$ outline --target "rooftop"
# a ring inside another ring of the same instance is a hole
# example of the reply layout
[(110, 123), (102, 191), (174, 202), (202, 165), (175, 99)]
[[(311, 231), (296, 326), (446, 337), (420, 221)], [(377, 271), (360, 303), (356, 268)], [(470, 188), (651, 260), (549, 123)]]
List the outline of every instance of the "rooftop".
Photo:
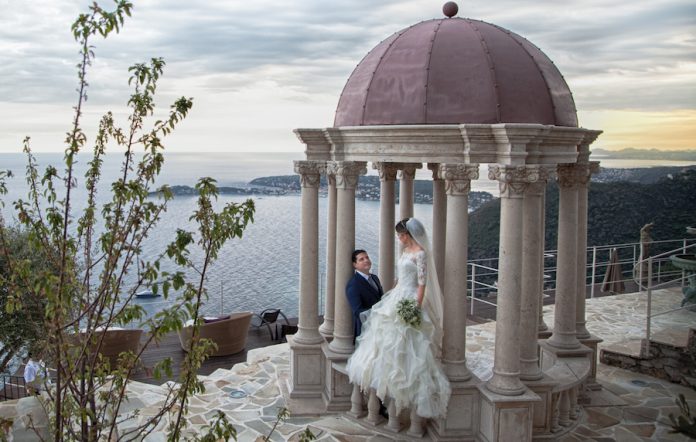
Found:
[(340, 97), (335, 116), (334, 127), (381, 125), (525, 123), (573, 127), (578, 126), (575, 106), (571, 92), (559, 70), (539, 48), (518, 34), (490, 23), (466, 18), (453, 17), (423, 21), (395, 33), (374, 47), (357, 66), (349, 78)]

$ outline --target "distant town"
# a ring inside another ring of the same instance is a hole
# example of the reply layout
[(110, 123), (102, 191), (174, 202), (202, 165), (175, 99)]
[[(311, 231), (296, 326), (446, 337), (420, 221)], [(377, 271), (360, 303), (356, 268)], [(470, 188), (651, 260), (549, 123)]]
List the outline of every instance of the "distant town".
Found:
[[(259, 195), (274, 196), (299, 194), (301, 190), (299, 175), (286, 175), (282, 176), (273, 176), (256, 178), (249, 182), (247, 187), (219, 187), (220, 194), (233, 195)], [(355, 197), (360, 200), (371, 201), (379, 201), (380, 195), (380, 182), (378, 176), (365, 176), (360, 178)], [(432, 188), (431, 181), (423, 180), (414, 180), (414, 202), (422, 204), (432, 204)], [(487, 192), (472, 191), (469, 196), (469, 210), (474, 210), (485, 203), (494, 199), (493, 195)], [(194, 196), (198, 194), (194, 187), (177, 185), (169, 187), (175, 196)], [(326, 181), (323, 177), (320, 183), (320, 196), (325, 196), (327, 191)], [(398, 181), (396, 187), (398, 192)]]
[[(285, 175), (255, 178), (244, 187), (219, 187), (219, 193), (225, 195), (250, 195), (275, 196), (299, 194), (301, 190), (299, 175)], [(655, 183), (662, 178), (677, 174), (687, 169), (696, 169), (696, 165), (692, 166), (672, 166), (641, 168), (601, 168), (599, 172), (592, 177), (592, 182), (607, 183), (623, 181), (647, 184)], [(380, 185), (379, 176), (361, 176), (356, 192), (356, 199), (370, 201), (379, 201), (380, 195)], [(414, 199), (416, 203), (425, 204), (432, 204), (432, 182), (428, 180), (414, 180)], [(469, 196), (469, 210), (473, 211), (495, 198), (490, 192), (472, 191)], [(193, 187), (182, 185), (170, 186), (174, 196), (194, 196), (198, 193)], [(322, 178), (320, 185), (320, 196), (325, 196), (327, 189), (326, 179)], [(396, 186), (398, 192), (398, 180)]]

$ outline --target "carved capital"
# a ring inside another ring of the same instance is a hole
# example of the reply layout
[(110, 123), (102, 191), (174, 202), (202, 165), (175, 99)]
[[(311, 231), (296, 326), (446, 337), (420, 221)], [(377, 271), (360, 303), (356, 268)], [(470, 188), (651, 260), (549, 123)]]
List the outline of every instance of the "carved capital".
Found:
[(429, 163), (428, 162), (427, 167), (432, 173), (432, 180), (434, 181), (443, 179), (440, 175), (440, 163)]
[(300, 175), (300, 179), (301, 187), (318, 188), (319, 186), (321, 174), (325, 172), (326, 168), (325, 163), (320, 161), (294, 161), (294, 171)]
[(395, 181), (397, 177), (398, 169), (397, 163), (381, 162), (372, 162), (372, 168), (378, 171), (380, 181)]
[(465, 164), (455, 163), (453, 164), (440, 164), (438, 173), (440, 178), (445, 180), (446, 193), (449, 195), (464, 195), (469, 193), (471, 185), (471, 179), (479, 179), (479, 168), (478, 164)]
[(528, 189), (530, 184), (543, 183), (544, 185), (550, 176), (550, 171), (548, 167), (537, 165), (511, 166), (502, 165), (491, 165), (489, 168), (489, 179), (499, 181), (500, 196), (508, 198), (521, 198)]
[(590, 181), (591, 175), (599, 170), (599, 162), (594, 161), (587, 163), (581, 163), (559, 164), (557, 168), (558, 182), (560, 187), (568, 188), (581, 187), (586, 187)]
[(399, 180), (415, 180), (416, 170), (422, 168), (422, 163), (394, 163), (398, 165), (399, 170), (398, 175)]
[(598, 173), (600, 169), (600, 162), (598, 161), (591, 161), (588, 163), (589, 165), (590, 172), (591, 174)]
[(546, 187), (546, 181), (537, 181), (539, 182), (532, 183), (528, 183), (525, 192), (526, 195), (531, 196), (541, 196), (543, 193)]
[(326, 180), (329, 187), (335, 188), (336, 184), (336, 178), (334, 174), (328, 173), (328, 169), (327, 168)]
[(329, 173), (335, 176), (336, 183), (336, 187), (342, 189), (355, 189), (357, 186), (359, 176), (367, 173), (366, 162), (342, 161), (329, 161), (327, 164), (327, 169)]

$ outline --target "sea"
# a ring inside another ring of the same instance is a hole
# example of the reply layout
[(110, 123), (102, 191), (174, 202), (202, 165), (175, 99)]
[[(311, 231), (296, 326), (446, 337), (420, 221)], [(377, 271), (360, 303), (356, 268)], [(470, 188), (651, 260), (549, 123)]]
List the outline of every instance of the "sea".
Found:
[[(268, 308), (280, 308), (288, 317), (297, 317), (298, 311), (300, 238), (300, 199), (298, 194), (278, 196), (252, 196), (256, 206), (255, 220), (244, 232), (243, 237), (230, 240), (223, 248), (218, 259), (209, 269), (205, 284), (209, 295), (202, 309), (205, 315), (212, 316), (238, 311), (260, 312)], [(294, 174), (293, 160), (303, 159), (302, 152), (270, 153), (218, 153), (193, 152), (189, 153), (166, 153), (164, 165), (157, 184), (182, 185), (193, 186), (199, 177), (214, 177), (219, 186), (245, 187), (252, 180), (258, 177)], [(196, 196), (177, 196), (169, 204), (167, 212), (144, 244), (142, 259), (151, 259), (161, 253), (174, 236), (177, 229), (194, 230), (194, 225), (189, 219), (195, 208)], [(373, 259), (373, 272), (378, 272), (378, 236), (379, 202), (357, 200), (356, 205), (356, 246), (367, 250)], [(27, 157), (18, 153), (0, 153), (0, 170), (11, 170), (15, 176), (7, 180), (8, 192), (2, 199), (6, 204), (2, 211), (7, 224), (15, 222), (12, 202), (20, 198), (25, 199), (27, 187), (24, 177)], [(325, 293), (325, 256), (327, 199), (319, 198), (319, 231), (320, 307), (322, 312)], [(694, 163), (685, 161), (624, 160), (593, 158), (602, 161), (602, 167), (625, 168), (663, 166), (682, 166)], [(110, 154), (105, 159), (99, 199), (103, 203), (109, 195), (109, 184), (119, 176), (122, 155)], [(481, 166), (480, 179), (472, 182), (472, 190), (489, 192), (497, 196), (498, 190), (497, 182), (488, 180), (485, 165)], [(84, 173), (89, 157), (80, 155), (77, 164), (77, 204), (84, 204)], [(36, 153), (36, 157), (41, 169), (50, 164), (62, 171), (62, 153)], [(429, 229), (432, 224), (432, 206), (427, 204), (415, 204), (414, 213)], [(173, 301), (156, 298), (137, 300), (150, 315)], [(232, 195), (221, 195), (217, 203), (219, 208), (229, 202), (242, 202), (248, 197)], [(430, 173), (427, 169), (418, 171), (416, 179), (430, 179)], [(201, 262), (202, 255), (193, 251), (194, 262)], [(132, 288), (134, 278), (132, 273), (126, 287)], [(196, 278), (196, 274), (189, 271), (189, 278)], [(368, 174), (376, 173), (368, 168)]]

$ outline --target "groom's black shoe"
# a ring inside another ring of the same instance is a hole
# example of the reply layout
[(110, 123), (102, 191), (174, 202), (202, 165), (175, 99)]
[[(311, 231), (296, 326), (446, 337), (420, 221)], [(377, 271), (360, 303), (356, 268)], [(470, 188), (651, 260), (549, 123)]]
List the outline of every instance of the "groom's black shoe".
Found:
[(380, 415), (386, 419), (390, 418), (389, 417), (387, 409), (383, 404), (380, 404), (379, 415)]

